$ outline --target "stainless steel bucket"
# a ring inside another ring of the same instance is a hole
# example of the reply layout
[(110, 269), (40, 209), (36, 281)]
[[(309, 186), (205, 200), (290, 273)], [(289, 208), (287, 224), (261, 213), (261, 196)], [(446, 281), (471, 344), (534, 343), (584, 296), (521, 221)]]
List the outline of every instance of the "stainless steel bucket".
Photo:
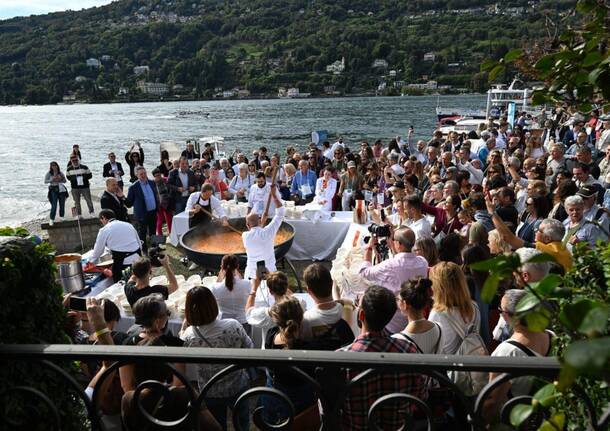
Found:
[(62, 286), (65, 293), (71, 293), (80, 291), (85, 288), (85, 282), (81, 262), (81, 254), (64, 254), (55, 257), (55, 262), (58, 268), (58, 273), (57, 280)]

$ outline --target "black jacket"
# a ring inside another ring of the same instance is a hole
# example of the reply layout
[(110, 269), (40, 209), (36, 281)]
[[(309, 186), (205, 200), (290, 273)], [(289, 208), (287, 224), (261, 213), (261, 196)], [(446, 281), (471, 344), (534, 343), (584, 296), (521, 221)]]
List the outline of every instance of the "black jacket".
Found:
[[(114, 177), (113, 173), (112, 172), (111, 163), (109, 162), (103, 165), (103, 177), (106, 178), (110, 177)], [(117, 168), (121, 176), (125, 175), (124, 174), (124, 171), (121, 164), (122, 163), (116, 162)], [(122, 180), (118, 182), (122, 184)]]
[[(66, 177), (70, 182), (71, 188), (76, 189), (85, 189), (89, 188), (89, 181), (92, 177), (92, 174), (89, 169), (86, 165), (81, 164), (77, 167), (74, 167), (71, 163), (66, 170)], [(77, 177), (82, 175), (83, 181), (83, 185), (78, 185)]]
[[(183, 187), (183, 185), (179, 175), (179, 169), (173, 169), (169, 174), (167, 184), (170, 190), (172, 198), (176, 200), (180, 198), (181, 194), (178, 190), (179, 187)], [(193, 171), (189, 168), (187, 172), (188, 178), (188, 187), (194, 186), (193, 187), (197, 188), (197, 180)], [(189, 194), (191, 193), (189, 190)]]
[(124, 203), (124, 198), (116, 198), (109, 193), (109, 192), (105, 190), (101, 197), (100, 201), (102, 209), (110, 209), (115, 213), (116, 219), (125, 222), (129, 222), (127, 211), (127, 209)]

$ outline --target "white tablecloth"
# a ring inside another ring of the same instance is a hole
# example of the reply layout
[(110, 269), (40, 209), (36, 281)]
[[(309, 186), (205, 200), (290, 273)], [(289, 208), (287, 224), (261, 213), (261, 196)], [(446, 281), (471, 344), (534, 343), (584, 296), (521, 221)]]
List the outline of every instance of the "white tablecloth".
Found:
[[(335, 212), (335, 216), (328, 221), (321, 221), (313, 222), (307, 219), (287, 219), (285, 220), (295, 228), (295, 237), (291, 247), (286, 257), (292, 260), (332, 260), (335, 256), (337, 250), (342, 243), (352, 222), (353, 216), (351, 211), (342, 211), (340, 212)], [(172, 231), (169, 238), (170, 243), (176, 247), (179, 243), (180, 238), (189, 228), (189, 220), (187, 212), (183, 212), (174, 216), (172, 224)]]

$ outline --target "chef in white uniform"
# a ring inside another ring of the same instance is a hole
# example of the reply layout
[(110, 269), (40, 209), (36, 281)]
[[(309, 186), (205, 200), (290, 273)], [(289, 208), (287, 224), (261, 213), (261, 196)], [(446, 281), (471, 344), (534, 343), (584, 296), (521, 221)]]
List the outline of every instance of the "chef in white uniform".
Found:
[(94, 262), (103, 255), (106, 248), (112, 253), (113, 262), (112, 269), (114, 282), (120, 281), (122, 274), (122, 270), (137, 260), (142, 255), (141, 242), (136, 229), (129, 223), (116, 220), (114, 211), (107, 209), (103, 209), (99, 215), (99, 219), (103, 227), (99, 230), (94, 247), (93, 252), (89, 259), (90, 262)]
[[(248, 212), (258, 214), (259, 216), (263, 214), (268, 200), (271, 188), (270, 189), (270, 184), (267, 184), (266, 178), (264, 173), (260, 172), (257, 175), (255, 184), (251, 186), (248, 196)], [(272, 217), (275, 213), (276, 206), (272, 198), (269, 208), (268, 215)]]
[(246, 218), (246, 225), (249, 230), (242, 234), (242, 239), (247, 255), (247, 263), (244, 275), (244, 279), (255, 279), (257, 267), (257, 262), (264, 261), (266, 269), (271, 272), (276, 271), (276, 262), (274, 250), (274, 239), (284, 218), (285, 208), (282, 204), (276, 184), (271, 186), (273, 204), (278, 209), (270, 223), (264, 227), (260, 226), (260, 216), (255, 212), (250, 212)]
[(209, 222), (210, 218), (209, 214), (212, 214), (216, 217), (221, 220), (223, 225), (229, 225), (223, 208), (219, 199), (214, 196), (214, 187), (210, 184), (204, 184), (200, 192), (195, 192), (190, 195), (187, 202), (185, 210), (189, 215), (190, 219), (189, 226), (193, 227), (199, 224)]
[(335, 195), (337, 188), (337, 179), (332, 178), (333, 170), (332, 166), (325, 169), (325, 170), (322, 178), (317, 179), (316, 186), (314, 202), (322, 205), (322, 209), (326, 211), (332, 211), (332, 207), (333, 199)]

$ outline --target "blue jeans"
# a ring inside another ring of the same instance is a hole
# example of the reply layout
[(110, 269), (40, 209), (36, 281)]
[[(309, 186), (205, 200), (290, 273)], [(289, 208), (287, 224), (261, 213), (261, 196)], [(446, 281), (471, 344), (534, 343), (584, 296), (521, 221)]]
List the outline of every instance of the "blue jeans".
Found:
[[(238, 394), (232, 397), (222, 398), (210, 398), (206, 399), (205, 403), (210, 412), (221, 426), (224, 431), (227, 431), (227, 408), (232, 410), (236, 400), (240, 394)], [(238, 412), (238, 424), (233, 424), (234, 429), (241, 431), (249, 431), (249, 403), (245, 402), (240, 408)]]
[(64, 218), (65, 212), (65, 205), (66, 195), (54, 190), (49, 190), (49, 200), (51, 204), (50, 217), (51, 220), (54, 220), (56, 215), (58, 205), (59, 203), (59, 216)]

